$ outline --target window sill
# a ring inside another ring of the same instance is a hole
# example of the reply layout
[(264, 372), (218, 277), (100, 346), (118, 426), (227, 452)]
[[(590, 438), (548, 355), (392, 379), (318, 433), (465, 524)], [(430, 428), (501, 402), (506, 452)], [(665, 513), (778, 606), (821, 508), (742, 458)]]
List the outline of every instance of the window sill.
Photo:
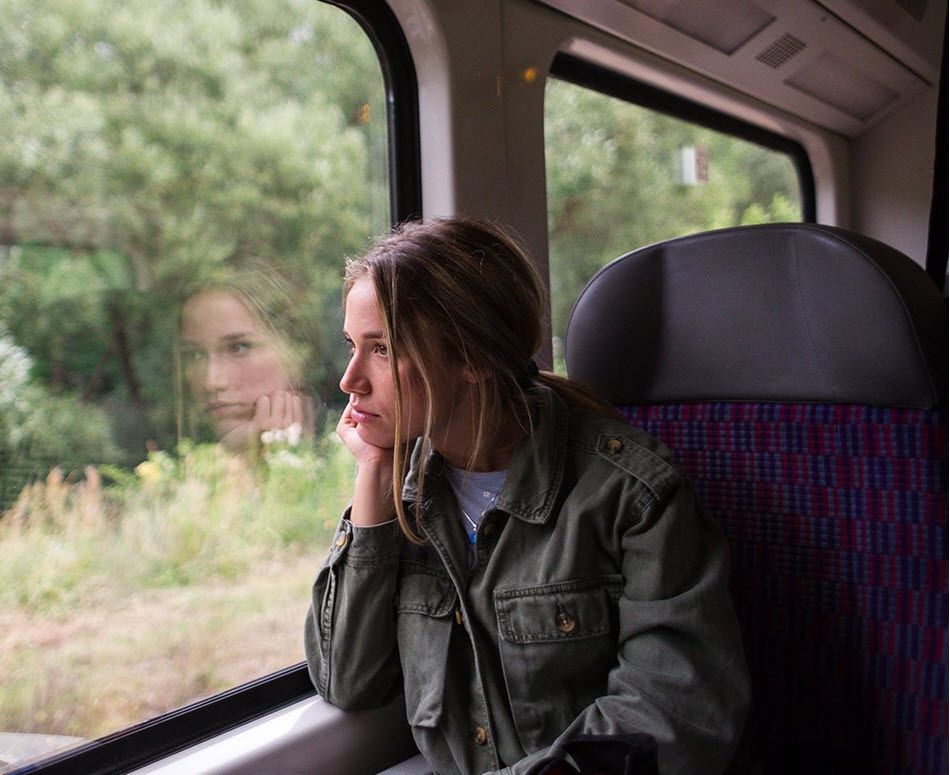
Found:
[(410, 757), (416, 752), (405, 718), (404, 700), (401, 696), (385, 707), (368, 711), (344, 712), (314, 695), (146, 766), (132, 771), (134, 775), (192, 775), (197, 772), (213, 775), (271, 772), (375, 773)]

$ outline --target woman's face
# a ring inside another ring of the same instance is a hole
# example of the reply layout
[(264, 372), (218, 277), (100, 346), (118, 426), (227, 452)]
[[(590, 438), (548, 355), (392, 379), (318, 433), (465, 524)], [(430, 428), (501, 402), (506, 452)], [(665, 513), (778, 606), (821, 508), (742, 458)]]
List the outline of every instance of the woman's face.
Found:
[(185, 304), (182, 311), (181, 337), (184, 373), (191, 395), (201, 406), (205, 415), (218, 436), (222, 437), (252, 419), (256, 402), (260, 397), (291, 389), (288, 375), (278, 351), (243, 303), (234, 295), (225, 291), (209, 290), (193, 295)]
[[(392, 448), (395, 436), (395, 389), (390, 363), (389, 344), (377, 304), (375, 290), (370, 278), (362, 277), (355, 282), (345, 300), (344, 335), (351, 349), (350, 361), (340, 381), (341, 390), (350, 395), (351, 417), (357, 424), (357, 431), (364, 442), (382, 448)], [(436, 387), (438, 405), (435, 410), (432, 437), (437, 449), (460, 434), (459, 420), (466, 415), (457, 410), (468, 393), (464, 370), (460, 365), (433, 364), (439, 377)], [(403, 399), (403, 437), (407, 442), (422, 435), (425, 426), (426, 404), (421, 377), (411, 364), (399, 363), (397, 368)]]

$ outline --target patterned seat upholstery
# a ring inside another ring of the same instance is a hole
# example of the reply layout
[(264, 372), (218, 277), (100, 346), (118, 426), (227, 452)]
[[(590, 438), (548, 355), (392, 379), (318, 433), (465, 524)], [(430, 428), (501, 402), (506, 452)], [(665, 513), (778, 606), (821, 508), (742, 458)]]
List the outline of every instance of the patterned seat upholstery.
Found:
[[(827, 227), (792, 225), (733, 229), (680, 239), (635, 251), (601, 270), (578, 299), (567, 334), (567, 370), (615, 402), (627, 418), (673, 448), (704, 504), (724, 526), (732, 551), (732, 587), (753, 682), (752, 750), (763, 772), (946, 773), (947, 767), (947, 441), (945, 405), (946, 310), (939, 292), (911, 260), (872, 240)], [(624, 345), (622, 354), (597, 352), (603, 339)]]

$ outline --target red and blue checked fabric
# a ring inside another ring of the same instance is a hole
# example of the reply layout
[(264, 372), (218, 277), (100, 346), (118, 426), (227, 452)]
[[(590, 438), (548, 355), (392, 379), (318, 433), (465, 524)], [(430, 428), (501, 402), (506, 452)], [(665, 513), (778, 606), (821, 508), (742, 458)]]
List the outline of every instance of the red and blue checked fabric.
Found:
[(948, 610), (947, 420), (932, 411), (840, 405), (740, 403), (696, 403), (619, 408), (626, 418), (672, 448), (705, 506), (719, 521), (729, 538), (732, 556), (732, 587), (753, 681), (755, 735), (760, 755), (773, 763), (798, 754), (861, 765), (858, 770), (885, 775), (947, 772), (947, 624)]

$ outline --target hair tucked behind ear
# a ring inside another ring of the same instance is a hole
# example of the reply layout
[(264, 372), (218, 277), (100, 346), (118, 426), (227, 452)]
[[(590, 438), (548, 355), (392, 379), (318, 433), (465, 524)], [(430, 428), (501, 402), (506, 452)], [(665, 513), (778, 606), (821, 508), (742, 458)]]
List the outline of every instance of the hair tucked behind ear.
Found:
[(408, 222), (380, 240), (364, 257), (347, 262), (343, 292), (344, 300), (358, 278), (371, 278), (391, 349), (390, 363), (395, 389), (394, 503), (402, 530), (411, 541), (422, 542), (418, 522), (424, 488), (424, 470), (420, 470), (414, 525), (409, 524), (401, 499), (402, 474), (406, 466), (402, 421), (406, 409), (396, 364), (406, 359), (419, 375), (427, 406), (422, 451), (423, 460), (431, 448), (432, 411), (438, 376), (435, 364), (454, 362), (478, 377), (473, 384), (475, 410), (471, 428), (474, 441), (466, 466), (470, 468), (481, 453), (498, 439), (514, 421), (529, 435), (532, 431), (532, 408), (538, 383), (551, 387), (569, 403), (616, 417), (616, 411), (579, 383), (537, 369), (533, 356), (541, 346), (547, 305), (543, 286), (534, 266), (513, 236), (489, 221), (461, 217)]

